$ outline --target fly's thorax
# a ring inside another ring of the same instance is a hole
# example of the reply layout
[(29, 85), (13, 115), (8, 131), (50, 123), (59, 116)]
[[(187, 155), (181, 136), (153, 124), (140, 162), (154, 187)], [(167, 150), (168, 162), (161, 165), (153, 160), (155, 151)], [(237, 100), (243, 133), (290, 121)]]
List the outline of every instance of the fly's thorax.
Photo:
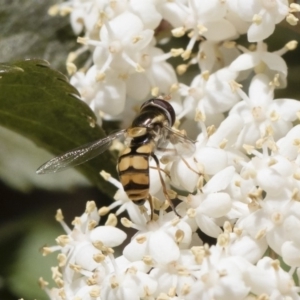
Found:
[(137, 127), (141, 127), (152, 128), (156, 126), (161, 126), (159, 127), (168, 126), (172, 126), (172, 124), (170, 124), (169, 120), (165, 114), (162, 110), (156, 107), (146, 107), (145, 109), (141, 111), (137, 117), (133, 120), (132, 124), (132, 128)]

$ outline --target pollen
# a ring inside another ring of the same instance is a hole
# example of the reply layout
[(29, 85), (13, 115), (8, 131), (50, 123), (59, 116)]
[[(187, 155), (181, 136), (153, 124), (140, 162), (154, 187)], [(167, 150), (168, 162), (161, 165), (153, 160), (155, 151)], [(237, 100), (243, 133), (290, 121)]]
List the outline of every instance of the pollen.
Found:
[(153, 97), (157, 97), (159, 94), (159, 89), (156, 85), (155, 87), (152, 87), (151, 90), (151, 94)]
[(300, 12), (300, 5), (295, 3), (291, 3), (290, 6), (290, 12)]
[(77, 72), (77, 68), (75, 64), (71, 62), (67, 62), (66, 65), (67, 71), (69, 75), (72, 75), (76, 73)]
[(55, 216), (55, 220), (59, 222), (63, 221), (64, 219), (64, 217), (61, 209), (58, 209)]
[(80, 273), (82, 269), (82, 267), (80, 265), (76, 264), (74, 264), (70, 263), (69, 266), (71, 269), (78, 273)]
[(298, 41), (294, 40), (293, 40), (289, 42), (285, 45), (285, 49), (286, 48), (290, 51), (291, 51), (296, 49), (298, 45)]
[(57, 244), (63, 247), (67, 245), (70, 241), (70, 239), (68, 235), (60, 235), (60, 236), (56, 238), (56, 240)]
[(148, 255), (147, 255), (142, 258), (144, 259), (142, 259), (145, 264), (150, 266), (154, 264), (152, 257)]
[(206, 32), (207, 32), (208, 29), (202, 24), (198, 24), (197, 26), (198, 32), (201, 36), (202, 35)]
[(87, 45), (89, 41), (89, 38), (85, 37), (79, 37), (78, 36), (77, 41), (79, 44)]
[(184, 232), (180, 229), (178, 229), (175, 234), (175, 240), (178, 245), (180, 242), (182, 242), (182, 241), (184, 237)]
[(121, 218), (121, 223), (124, 227), (131, 228), (133, 224), (130, 220), (124, 217), (125, 218)]
[(229, 242), (229, 237), (228, 233), (223, 233), (219, 235), (217, 239), (217, 244), (222, 247), (224, 247), (228, 246)]
[(47, 256), (49, 254), (53, 253), (53, 251), (51, 247), (43, 247), (42, 250), (42, 254), (43, 256)]
[(292, 14), (289, 14), (286, 18), (286, 20), (290, 25), (295, 26), (298, 24), (299, 19)]
[(170, 297), (165, 293), (160, 293), (157, 298), (157, 300), (170, 300)]
[(116, 276), (112, 276), (110, 279), (110, 284), (112, 289), (118, 288), (119, 286), (119, 282), (117, 280)]
[(186, 32), (184, 27), (180, 27), (173, 29), (171, 32), (174, 37), (182, 37), (185, 33)]
[(173, 48), (172, 48), (170, 52), (172, 56), (173, 57), (177, 57), (181, 55), (184, 51), (184, 49), (182, 48), (177, 48), (179, 49)]
[(176, 67), (176, 71), (178, 75), (183, 75), (187, 70), (188, 69), (188, 65), (186, 64), (181, 64)]
[(172, 286), (172, 288), (171, 286), (168, 292), (168, 295), (171, 297), (175, 297), (176, 295), (176, 288)]
[(181, 57), (184, 59), (182, 60), (186, 60), (190, 58), (192, 51), (190, 50), (185, 50), (181, 55)]
[(146, 242), (147, 239), (146, 236), (142, 235), (138, 237), (137, 236), (136, 240), (138, 244), (144, 244), (142, 243)]
[(264, 230), (260, 230), (256, 235), (255, 238), (256, 240), (260, 240), (262, 238), (266, 235), (266, 229), (262, 229)]
[(50, 284), (46, 281), (41, 277), (40, 277), (38, 281), (39, 285), (41, 289), (46, 289), (44, 288)]
[(75, 217), (71, 224), (74, 225), (80, 226), (81, 225), (81, 221), (80, 217)]
[(96, 298), (100, 296), (100, 288), (96, 286), (93, 286), (90, 292), (89, 293), (90, 297), (92, 298)]
[(94, 220), (90, 220), (88, 224), (88, 230), (90, 231), (95, 228), (98, 224), (99, 223)]
[(96, 210), (96, 205), (94, 201), (93, 200), (91, 201), (87, 201), (85, 213), (89, 214)]
[(98, 263), (100, 263), (104, 261), (105, 259), (105, 255), (103, 255), (103, 254), (99, 252), (99, 253), (93, 255), (93, 260)]
[(118, 220), (115, 214), (111, 213), (112, 214), (109, 214), (108, 218), (105, 224), (107, 226), (111, 226), (115, 227), (117, 225), (118, 221)]
[(280, 264), (279, 260), (275, 259), (277, 260), (272, 261), (271, 265), (274, 269), (275, 271), (279, 271), (280, 269)]
[(206, 81), (208, 81), (208, 80), (210, 76), (210, 72), (209, 71), (205, 71), (201, 73), (201, 77)]
[(256, 24), (256, 25), (260, 25), (262, 21), (262, 17), (260, 15), (256, 14), (255, 14), (252, 19), (252, 22)]
[(274, 224), (278, 225), (282, 224), (283, 220), (283, 215), (279, 212), (274, 212), (271, 217), (271, 221), (272, 220)]
[(59, 267), (62, 267), (66, 265), (67, 260), (67, 256), (65, 254), (61, 253), (59, 254), (58, 254), (57, 258)]
[(187, 212), (188, 217), (191, 218), (195, 218), (196, 214), (196, 210), (192, 208), (189, 208)]
[(190, 293), (191, 286), (189, 284), (185, 283), (183, 286), (181, 291), (183, 295), (186, 295)]

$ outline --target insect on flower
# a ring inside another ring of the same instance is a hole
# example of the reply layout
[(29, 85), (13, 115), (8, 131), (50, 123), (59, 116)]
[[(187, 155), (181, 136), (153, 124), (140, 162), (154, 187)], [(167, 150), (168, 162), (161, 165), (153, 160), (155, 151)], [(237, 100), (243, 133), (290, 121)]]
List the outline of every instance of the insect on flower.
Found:
[[(116, 138), (126, 137), (127, 146), (119, 156), (118, 165), (118, 171), (120, 180), (128, 197), (137, 205), (143, 205), (147, 199), (151, 208), (151, 217), (153, 217), (153, 207), (151, 195), (149, 193), (149, 158), (153, 158), (156, 164), (164, 194), (173, 210), (177, 214), (173, 204), (167, 192), (166, 186), (162, 176), (158, 158), (155, 154), (156, 151), (168, 152), (179, 156), (186, 155), (191, 155), (195, 149), (195, 142), (191, 140), (184, 135), (176, 131), (171, 128), (175, 121), (175, 113), (173, 107), (166, 100), (160, 99), (150, 99), (141, 106), (140, 111), (133, 121), (131, 126), (127, 129), (121, 130), (102, 139), (79, 147), (69, 151), (48, 161), (37, 170), (38, 174), (52, 173), (61, 171), (67, 168), (76, 166), (85, 162), (99, 155), (109, 148)], [(173, 145), (173, 149), (165, 149), (170, 142)]]

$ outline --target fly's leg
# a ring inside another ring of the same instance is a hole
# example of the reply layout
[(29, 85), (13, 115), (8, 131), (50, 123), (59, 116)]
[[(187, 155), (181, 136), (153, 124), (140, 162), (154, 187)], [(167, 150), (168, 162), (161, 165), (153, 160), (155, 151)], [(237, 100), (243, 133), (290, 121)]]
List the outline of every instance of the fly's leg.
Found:
[(177, 212), (172, 201), (169, 196), (167, 190), (164, 180), (161, 174), (161, 170), (160, 168), (159, 161), (155, 154), (152, 153), (151, 155), (153, 158), (157, 166), (158, 172), (162, 186), (163, 190), (163, 192), (171, 207), (175, 214), (179, 217), (181, 217)]
[[(193, 172), (200, 176), (203, 174), (198, 171), (192, 168), (186, 160), (181, 156), (180, 157), (187, 167), (189, 169)], [(195, 162), (196, 162), (196, 161), (194, 158)]]
[(187, 167), (189, 169), (193, 172), (200, 176), (203, 175), (200, 172), (192, 168), (189, 164), (182, 156), (177, 153), (175, 149), (163, 148), (157, 148), (157, 150), (165, 152), (173, 153), (174, 155), (175, 157), (175, 155), (179, 156)]
[(157, 167), (150, 166), (149, 168), (164, 172), (166, 175), (166, 177), (167, 175), (170, 180), (171, 178), (171, 177), (169, 173), (162, 169)]
[(148, 198), (147, 199), (149, 203), (150, 207), (151, 214), (150, 216), (150, 220), (153, 220), (154, 215), (153, 200), (151, 195), (149, 194)]

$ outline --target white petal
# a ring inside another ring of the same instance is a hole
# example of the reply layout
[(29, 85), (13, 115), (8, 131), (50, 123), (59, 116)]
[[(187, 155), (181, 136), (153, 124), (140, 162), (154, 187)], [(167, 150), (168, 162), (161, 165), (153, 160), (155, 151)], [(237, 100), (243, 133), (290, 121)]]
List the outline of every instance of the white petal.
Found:
[(210, 217), (217, 218), (224, 216), (230, 211), (232, 205), (230, 196), (226, 193), (212, 193), (214, 194), (209, 194), (201, 204), (199, 208), (200, 211), (206, 215)]
[(167, 234), (161, 230), (157, 230), (159, 231), (154, 232), (151, 236), (148, 243), (149, 255), (158, 263), (167, 264), (169, 263), (177, 260), (180, 254), (179, 248), (175, 242), (173, 238), (172, 238)]
[(300, 246), (300, 237), (299, 233), (300, 229), (300, 220), (296, 217), (292, 215), (291, 215), (287, 217), (284, 222), (284, 226), (286, 237), (288, 240), (292, 240), (299, 248)]
[(295, 121), (297, 118), (297, 112), (299, 112), (300, 110), (300, 103), (298, 100), (290, 99), (275, 99), (272, 106), (280, 115), (282, 119), (283, 118), (284, 121)]
[(149, 93), (151, 87), (149, 82), (147, 78), (144, 73), (132, 73), (126, 81), (126, 94), (127, 92), (128, 97), (132, 98), (136, 100), (145, 99)]
[(221, 142), (225, 139), (227, 140), (229, 145), (232, 145), (236, 140), (239, 133), (244, 124), (243, 120), (242, 119), (239, 115), (235, 114), (230, 114), (220, 125), (215, 133), (211, 136), (210, 137), (207, 146), (211, 146), (215, 147), (219, 146)]
[(220, 171), (227, 167), (227, 155), (225, 151), (221, 149), (217, 149), (210, 147), (207, 147), (197, 150), (195, 156), (197, 160), (200, 164), (204, 166), (204, 173), (211, 175), (215, 174)]
[(201, 231), (202, 231), (209, 236), (217, 238), (220, 233), (222, 233), (222, 231), (218, 225), (209, 217), (204, 215), (200, 212), (198, 213), (196, 217), (196, 221)]
[(123, 40), (125, 42), (132, 43), (131, 38), (134, 36), (138, 35), (143, 29), (143, 24), (139, 17), (138, 18), (135, 14), (128, 12), (130, 11), (126, 11), (116, 17), (109, 22), (110, 27), (113, 31), (113, 35), (110, 35), (110, 34), (107, 29), (106, 26), (102, 26), (100, 32), (100, 40), (105, 42), (107, 41), (119, 39), (119, 40)]
[(286, 136), (281, 139), (277, 141), (277, 145), (279, 148), (279, 153), (289, 159), (292, 160), (296, 159), (296, 158), (298, 154), (298, 148), (295, 142), (295, 140), (299, 138), (300, 134), (300, 125), (297, 125), (291, 129), (286, 135)]
[(258, 185), (264, 190), (269, 193), (272, 194), (278, 194), (279, 191), (283, 188), (286, 183), (286, 179), (270, 168), (264, 168), (258, 172), (256, 177)]
[(262, 18), (261, 23), (258, 24), (254, 23), (249, 27), (248, 34), (247, 34), (249, 43), (250, 42), (258, 42), (263, 40), (270, 36), (274, 31), (275, 27), (274, 19), (272, 15), (267, 12), (262, 16)]
[(295, 243), (291, 241), (288, 241), (284, 243), (281, 248), (282, 257), (285, 263), (290, 266), (293, 267), (300, 267), (300, 249)]
[(232, 179), (235, 173), (235, 168), (232, 166), (230, 166), (222, 170), (212, 177), (207, 183), (202, 190), (203, 190), (204, 193), (212, 193), (223, 190), (228, 186)]
[(147, 251), (147, 242), (149, 241), (146, 241), (142, 243), (138, 243), (136, 239), (138, 236), (134, 236), (129, 244), (127, 244), (123, 251), (123, 256), (124, 254), (125, 258), (132, 262), (140, 260), (146, 255), (149, 254), (145, 251)]
[(127, 234), (121, 230), (115, 227), (111, 226), (99, 226), (92, 230), (90, 234), (90, 239), (91, 237), (92, 242), (100, 241), (106, 246), (111, 247), (115, 247), (123, 243), (127, 236)]
[(153, 30), (157, 28), (162, 19), (162, 17), (158, 12), (155, 7), (154, 3), (150, 0), (145, 1), (135, 0), (131, 0), (130, 2), (132, 10), (138, 15), (143, 22), (145, 27), (148, 28), (153, 29)]
[(270, 80), (266, 75), (262, 74), (258, 74), (253, 77), (249, 88), (249, 97), (253, 105), (257, 105), (261, 106), (266, 104), (272, 101), (272, 93), (270, 96), (270, 90), (271, 88), (269, 84)]
[(76, 253), (75, 259), (75, 263), (82, 267), (83, 269), (91, 271), (95, 269), (99, 264), (93, 259), (93, 255), (98, 254), (101, 252), (97, 249), (91, 244), (88, 244), (84, 246)]
[(249, 69), (255, 67), (260, 61), (260, 55), (257, 53), (244, 53), (236, 58), (231, 64), (229, 67), (230, 70), (236, 71), (240, 71)]
[(267, 52), (263, 52), (262, 54), (261, 52), (261, 60), (272, 70), (283, 73), (286, 77), (287, 75), (287, 65), (283, 58), (281, 56), (271, 53)]
[(255, 239), (247, 235), (241, 237), (236, 239), (230, 246), (230, 250), (229, 250), (231, 255), (238, 256), (242, 257), (247, 260), (251, 263), (255, 264), (263, 255), (267, 249), (268, 245), (265, 238), (257, 239)]
[[(187, 167), (186, 163), (182, 160), (177, 160), (177, 161), (173, 163), (170, 173), (172, 183), (180, 189), (182, 189), (188, 191), (192, 193), (195, 190), (199, 176), (198, 174)], [(197, 168), (196, 163), (194, 162), (192, 158), (188, 158), (186, 159), (185, 159), (192, 169), (193, 168), (196, 172)]]
[(207, 33), (206, 31), (203, 35), (207, 40), (212, 41), (220, 41), (232, 38), (237, 34), (237, 32), (234, 26), (227, 20), (223, 19), (218, 21), (212, 22), (206, 22), (205, 25), (206, 29), (207, 27)]

